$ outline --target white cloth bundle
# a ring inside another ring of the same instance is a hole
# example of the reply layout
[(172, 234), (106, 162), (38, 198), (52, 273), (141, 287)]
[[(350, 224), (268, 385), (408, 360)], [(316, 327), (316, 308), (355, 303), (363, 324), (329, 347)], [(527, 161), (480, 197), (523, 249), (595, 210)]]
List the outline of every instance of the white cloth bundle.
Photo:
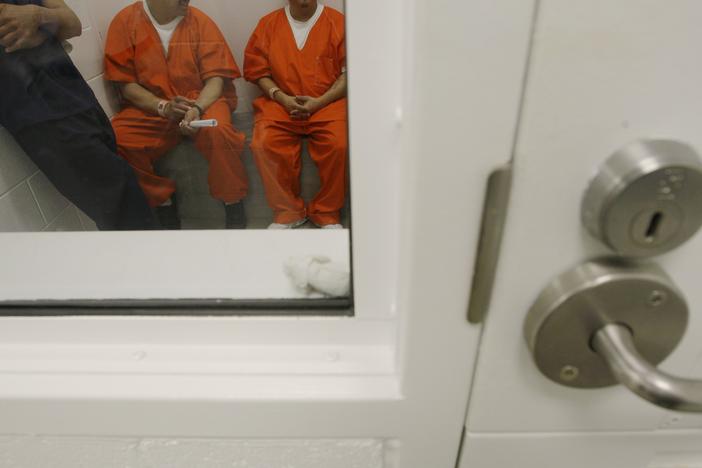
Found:
[(332, 297), (345, 297), (349, 295), (350, 291), (350, 272), (345, 266), (339, 263), (331, 261), (328, 257), (320, 256), (306, 256), (302, 257), (289, 258), (284, 267), (286, 273), (291, 279), (296, 288), (308, 295), (312, 295), (316, 292)]

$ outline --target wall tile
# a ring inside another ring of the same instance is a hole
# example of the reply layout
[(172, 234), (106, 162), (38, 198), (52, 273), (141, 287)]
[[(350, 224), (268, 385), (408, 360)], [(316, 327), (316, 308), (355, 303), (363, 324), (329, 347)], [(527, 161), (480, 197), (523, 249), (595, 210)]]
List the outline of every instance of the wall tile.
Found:
[(78, 232), (84, 230), (83, 226), (77, 212), (77, 209), (73, 206), (69, 206), (50, 224), (43, 231), (62, 232)]
[(102, 74), (103, 66), (103, 51), (95, 29), (93, 28), (83, 29), (82, 35), (69, 40), (73, 47), (69, 55), (85, 79), (89, 80)]
[(80, 220), (82, 227), (83, 231), (96, 231), (98, 230), (97, 226), (90, 217), (89, 217), (79, 209), (76, 207), (74, 207)]
[(0, 232), (30, 232), (42, 230), (46, 225), (33, 195), (27, 183), (23, 183), (18, 186), (0, 198)]
[(41, 211), (47, 223), (53, 222), (70, 204), (68, 200), (60, 194), (56, 188), (42, 172), (37, 173), (27, 181), (33, 193)]
[(108, 1), (102, 0), (91, 0), (89, 3), (90, 15), (93, 20), (93, 25), (97, 30), (101, 38), (105, 38), (107, 30), (111, 21), (118, 12), (125, 7), (133, 3), (133, 0), (112, 0)]
[(88, 11), (88, 7), (86, 4), (86, 0), (66, 0), (66, 4), (74, 11), (79, 18), (82, 24), (83, 29), (91, 28), (91, 23), (90, 16)]
[(34, 164), (17, 144), (8, 131), (0, 126), (0, 196), (33, 174), (38, 170)]

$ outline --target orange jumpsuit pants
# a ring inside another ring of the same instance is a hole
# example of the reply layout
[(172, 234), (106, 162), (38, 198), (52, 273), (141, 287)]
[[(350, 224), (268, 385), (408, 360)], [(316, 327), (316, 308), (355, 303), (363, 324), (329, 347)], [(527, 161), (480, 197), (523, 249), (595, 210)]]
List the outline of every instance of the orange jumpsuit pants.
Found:
[[(183, 138), (177, 122), (170, 122), (159, 116), (151, 115), (133, 107), (127, 107), (111, 121), (117, 137), (118, 153), (132, 166), (151, 207), (163, 205), (176, 190), (175, 182), (155, 174), (153, 163), (177, 145)], [(248, 182), (245, 169), (241, 159), (245, 140), (245, 135), (232, 126), (230, 108), (224, 100), (220, 99), (207, 109), (202, 119), (218, 119), (218, 127), (200, 129), (193, 139), (196, 148), (209, 162), (208, 182), (212, 197), (228, 204), (237, 202), (245, 197), (248, 189)]]
[[(274, 212), (275, 223), (288, 224), (306, 217), (319, 226), (340, 223), (340, 211), (344, 204), (347, 180), (347, 154), (348, 150), (347, 121), (328, 121), (324, 122), (260, 120), (255, 124), (251, 146), (256, 164), (263, 181), (267, 199)], [(319, 191), (306, 209), (304, 202), (300, 196), (301, 150), (303, 138), (308, 138), (308, 152), (318, 168), (321, 186)]]

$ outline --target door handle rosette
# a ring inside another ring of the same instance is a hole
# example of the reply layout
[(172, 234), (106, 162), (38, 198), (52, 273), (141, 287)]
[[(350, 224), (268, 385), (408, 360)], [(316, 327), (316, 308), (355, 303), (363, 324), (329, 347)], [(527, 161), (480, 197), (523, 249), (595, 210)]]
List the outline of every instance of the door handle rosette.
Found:
[(688, 309), (685, 299), (666, 274), (656, 265), (633, 265), (616, 259), (587, 262), (559, 276), (547, 286), (530, 309), (524, 327), (525, 337), (537, 366), (546, 377), (560, 384), (577, 388), (598, 388), (623, 384), (635, 393), (658, 406), (679, 411), (702, 412), (702, 381), (679, 378), (658, 370), (655, 366), (664, 360), (676, 347), (684, 335), (688, 320)]

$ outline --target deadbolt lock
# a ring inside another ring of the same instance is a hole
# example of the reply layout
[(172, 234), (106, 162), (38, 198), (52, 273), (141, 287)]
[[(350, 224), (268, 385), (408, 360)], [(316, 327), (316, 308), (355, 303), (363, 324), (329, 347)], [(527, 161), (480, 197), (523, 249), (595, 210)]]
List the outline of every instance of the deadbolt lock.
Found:
[(681, 245), (695, 234), (702, 225), (702, 162), (694, 149), (683, 143), (671, 140), (641, 140), (630, 144), (617, 152), (606, 161), (590, 184), (583, 200), (581, 214), (583, 223), (589, 232), (621, 256), (630, 257), (648, 257), (662, 254)]

